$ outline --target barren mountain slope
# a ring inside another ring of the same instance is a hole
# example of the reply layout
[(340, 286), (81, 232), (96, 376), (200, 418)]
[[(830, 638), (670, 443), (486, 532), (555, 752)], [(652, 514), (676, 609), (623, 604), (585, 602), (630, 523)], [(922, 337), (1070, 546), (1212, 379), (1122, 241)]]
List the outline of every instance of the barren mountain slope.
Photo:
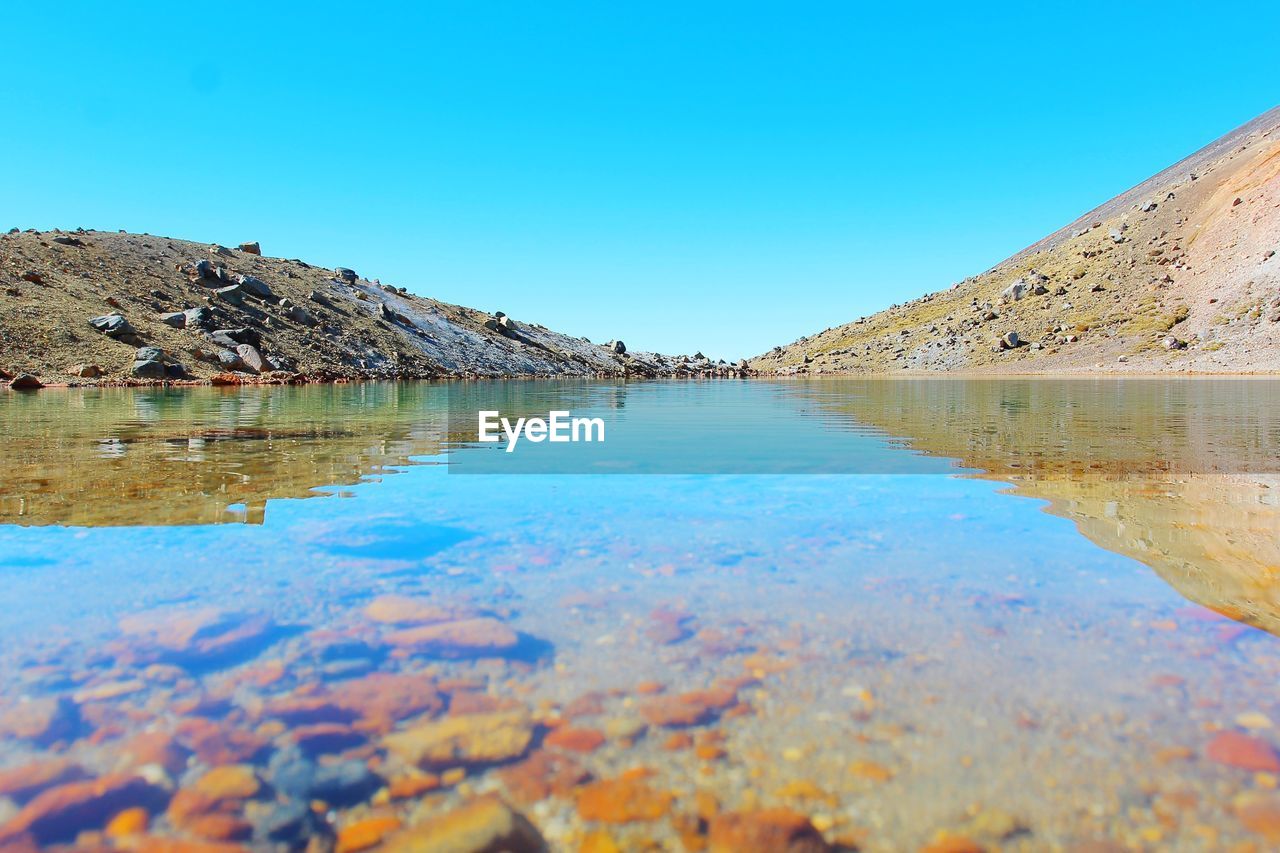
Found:
[[(147, 235), (90, 231), (16, 232), (0, 235), (0, 376), (30, 374), (46, 384), (165, 380), (166, 376), (237, 381), (368, 378), (565, 375), (643, 376), (724, 374), (730, 367), (701, 358), (669, 357), (604, 345), (556, 333), (542, 326), (422, 297), (357, 276), (354, 271), (319, 268), (300, 261), (266, 257), (247, 251)], [(101, 332), (89, 321), (115, 314), (125, 320), (100, 321)]]
[(1280, 205), (1280, 107), (1270, 111), (993, 268), (942, 291), (797, 341), (751, 360), (750, 367), (766, 374), (925, 371), (1005, 373), (1121, 371), (1128, 372), (1280, 372)]

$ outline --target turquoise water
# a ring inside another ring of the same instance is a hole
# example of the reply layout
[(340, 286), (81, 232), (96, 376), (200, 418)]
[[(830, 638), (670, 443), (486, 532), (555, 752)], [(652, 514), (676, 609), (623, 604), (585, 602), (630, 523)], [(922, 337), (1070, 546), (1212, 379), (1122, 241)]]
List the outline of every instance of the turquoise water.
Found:
[[(624, 849), (696, 849), (715, 833), (716, 814), (784, 807), (811, 821), (830, 843), (893, 851), (962, 838), (992, 849), (1053, 849), (1102, 839), (1144, 848), (1208, 849), (1265, 839), (1280, 763), (1272, 767), (1280, 652), (1270, 631), (1279, 511), (1271, 492), (1279, 436), (1273, 383), (1056, 384), (1047, 383), (498, 384), (16, 394), (0, 399), (7, 474), (0, 489), (0, 679), (0, 835), (36, 844), (99, 843), (104, 826), (129, 807), (149, 814), (143, 837), (216, 838), (250, 846), (304, 843), (370, 822), (387, 818), (389, 843), (489, 791), (526, 814), (554, 850), (612, 841)], [(563, 445), (516, 460), (518, 476), (460, 476), (505, 465), (521, 454), (476, 445), (467, 431), (480, 406), (529, 414), (562, 407), (608, 417), (604, 446)], [(254, 775), (260, 788), (188, 814), (174, 803), (223, 763)], [(45, 791), (84, 784), (50, 772), (51, 762), (75, 765), (78, 778), (144, 772), (146, 782), (122, 793), (71, 791), (93, 807), (61, 811)], [(395, 732), (433, 730), (448, 720), (472, 733), (445, 758), (405, 754)], [(380, 673), (402, 676), (441, 699), (385, 715)], [(141, 733), (166, 737), (173, 758), (160, 770), (130, 746)], [(292, 786), (298, 767), (349, 774), (342, 790)], [(29, 790), (1, 772), (14, 767), (55, 780)], [(1246, 759), (1212, 745), (1224, 730), (1241, 736)], [(324, 805), (289, 825), (290, 810), (317, 799)], [(655, 801), (652, 810), (600, 809), (600, 805)], [(713, 703), (695, 693), (713, 685), (730, 697)]]

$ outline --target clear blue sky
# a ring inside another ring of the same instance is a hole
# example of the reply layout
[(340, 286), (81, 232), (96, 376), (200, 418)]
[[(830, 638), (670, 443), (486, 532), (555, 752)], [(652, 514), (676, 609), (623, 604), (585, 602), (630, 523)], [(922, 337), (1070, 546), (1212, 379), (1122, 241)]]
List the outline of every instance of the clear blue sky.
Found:
[(424, 294), (532, 320), (598, 341), (621, 336), (630, 346), (737, 358), (943, 286), (985, 268), (1280, 101), (1276, 56), (1280, 6), (1116, 3), (974, 5), (723, 2), (427, 2), (418, 10), (385, 11), (380, 4), (308, 4), (287, 12), (247, 5), (13, 3), (3, 13), (0, 218), (2, 226), (123, 229), (226, 243), (260, 239), (266, 253), (346, 266)]

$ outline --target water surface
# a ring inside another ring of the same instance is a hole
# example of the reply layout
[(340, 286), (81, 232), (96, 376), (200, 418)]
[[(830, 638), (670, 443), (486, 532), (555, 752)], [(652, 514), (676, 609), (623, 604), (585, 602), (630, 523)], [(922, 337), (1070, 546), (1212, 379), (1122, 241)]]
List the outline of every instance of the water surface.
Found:
[[(624, 849), (699, 849), (719, 813), (785, 807), (808, 818), (835, 844), (894, 851), (962, 837), (991, 849), (1064, 849), (1099, 841), (1127, 849), (1213, 849), (1267, 841), (1280, 822), (1275, 751), (1280, 504), (1280, 382), (1106, 380), (840, 381), (810, 382), (540, 383), (59, 392), (0, 397), (0, 684), (0, 837), (42, 844), (100, 841), (97, 831), (130, 806), (149, 812), (145, 837), (218, 838), (258, 847), (341, 831), (350, 850), (353, 827), (421, 825), (490, 790), (524, 812), (556, 850), (611, 839)], [(607, 419), (604, 446), (538, 446), (528, 454), (472, 444), (470, 414), (485, 406), (527, 415), (562, 407)], [(108, 795), (71, 791), (94, 805), (32, 822), (53, 791), (143, 767), (150, 782)], [(188, 809), (223, 764), (250, 773), (258, 789)], [(420, 747), (453, 725), (448, 756)]]

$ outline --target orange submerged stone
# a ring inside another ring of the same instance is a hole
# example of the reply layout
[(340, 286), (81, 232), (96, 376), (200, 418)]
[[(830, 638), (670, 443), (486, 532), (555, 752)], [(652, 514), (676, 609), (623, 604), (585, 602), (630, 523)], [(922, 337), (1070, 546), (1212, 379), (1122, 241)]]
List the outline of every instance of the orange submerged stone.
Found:
[(1230, 766), (1253, 771), (1280, 772), (1280, 758), (1271, 744), (1262, 739), (1231, 731), (1224, 731), (1217, 734), (1208, 744), (1205, 754), (1210, 760)]
[(345, 826), (338, 831), (336, 845), (336, 853), (356, 853), (378, 845), (386, 835), (399, 829), (402, 824), (399, 818), (392, 816), (381, 816), (370, 818)]
[(619, 778), (591, 783), (579, 789), (577, 796), (577, 809), (582, 819), (611, 823), (621, 823), (656, 820), (666, 816), (675, 797), (670, 792), (658, 791), (640, 779)]
[(710, 825), (708, 840), (710, 853), (823, 853), (832, 849), (806, 816), (787, 809), (769, 809), (756, 812), (734, 812), (722, 814), (714, 818)]
[(605, 736), (599, 730), (587, 728), (575, 728), (566, 726), (554, 730), (548, 734), (544, 740), (546, 745), (575, 752), (584, 753), (592, 752), (605, 743)]

